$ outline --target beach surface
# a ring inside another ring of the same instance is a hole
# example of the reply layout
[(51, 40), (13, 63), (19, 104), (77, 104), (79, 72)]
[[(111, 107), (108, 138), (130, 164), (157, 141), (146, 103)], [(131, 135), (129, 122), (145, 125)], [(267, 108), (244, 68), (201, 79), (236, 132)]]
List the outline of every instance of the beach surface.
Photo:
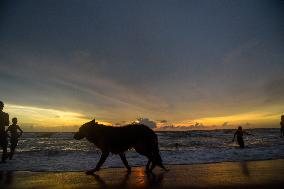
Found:
[(0, 171), (0, 184), (1, 188), (19, 188), (23, 189), (28, 188), (283, 188), (284, 182), (284, 159), (280, 160), (253, 161), (245, 162), (229, 162), (206, 164), (182, 165), (169, 165), (167, 166), (170, 170), (166, 172), (156, 168), (152, 174), (146, 174), (143, 167), (133, 167), (131, 174), (128, 174), (124, 168), (110, 168), (102, 169), (94, 175), (87, 175), (83, 172), (41, 172), (19, 171)]

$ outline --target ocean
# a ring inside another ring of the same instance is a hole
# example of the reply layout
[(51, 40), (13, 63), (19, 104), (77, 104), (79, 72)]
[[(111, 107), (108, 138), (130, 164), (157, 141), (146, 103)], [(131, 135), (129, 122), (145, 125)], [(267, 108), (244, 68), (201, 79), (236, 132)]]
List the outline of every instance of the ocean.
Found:
[[(247, 131), (253, 135), (245, 135), (244, 138), (246, 149), (239, 149), (237, 144), (232, 141), (234, 130), (179, 131), (173, 132), (157, 132), (159, 140), (160, 151), (164, 164), (192, 164), (222, 162), (228, 162), (275, 159), (284, 159), (284, 138), (280, 138), (280, 129), (251, 129)], [(16, 153), (13, 160), (7, 160), (7, 164), (0, 164), (0, 170), (50, 171), (80, 171), (89, 169), (95, 166), (100, 156), (100, 152), (95, 146), (84, 139), (79, 141), (73, 139), (73, 133), (43, 133), (35, 132), (33, 133), (24, 133), (19, 141)], [(130, 166), (142, 166), (146, 165), (147, 161), (146, 157), (140, 155), (133, 150), (131, 150), (125, 153)], [(110, 155), (102, 167), (124, 167), (118, 155)]]

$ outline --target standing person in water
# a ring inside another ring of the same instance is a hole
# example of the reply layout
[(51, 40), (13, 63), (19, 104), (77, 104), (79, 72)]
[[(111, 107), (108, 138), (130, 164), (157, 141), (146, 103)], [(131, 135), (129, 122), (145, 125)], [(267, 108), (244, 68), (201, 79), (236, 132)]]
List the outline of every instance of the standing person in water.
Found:
[(243, 134), (247, 134), (250, 135), (250, 134), (244, 131), (243, 131), (241, 126), (240, 125), (234, 135), (233, 142), (234, 142), (235, 137), (237, 134), (237, 140), (240, 147), (240, 148), (244, 148), (244, 145)]
[[(22, 130), (17, 124), (18, 121), (17, 118), (13, 118), (12, 121), (13, 124), (8, 127), (7, 132), (10, 132), (10, 152), (9, 159), (11, 160), (14, 154), (16, 146), (17, 146), (18, 142), (18, 138), (22, 135), (23, 131)], [(19, 129), (20, 133), (18, 133), (18, 131)]]
[(281, 137), (283, 137), (284, 135), (284, 115), (282, 115), (281, 118), (281, 123), (280, 121), (281, 128), (280, 133), (281, 131)]
[(7, 149), (8, 143), (7, 138), (7, 134), (5, 130), (5, 126), (9, 126), (9, 114), (4, 112), (3, 113), (4, 104), (1, 100), (0, 102), (0, 146), (3, 150), (2, 155), (2, 159), (1, 163), (6, 163), (7, 153)]

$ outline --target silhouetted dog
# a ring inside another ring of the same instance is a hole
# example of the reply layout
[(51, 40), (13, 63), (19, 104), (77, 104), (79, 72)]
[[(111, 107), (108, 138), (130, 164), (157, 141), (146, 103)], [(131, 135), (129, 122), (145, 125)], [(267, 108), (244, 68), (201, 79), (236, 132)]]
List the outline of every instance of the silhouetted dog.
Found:
[[(78, 140), (85, 138), (89, 141), (95, 144), (102, 152), (100, 159), (95, 168), (90, 170), (85, 173), (92, 174), (96, 171), (98, 171), (108, 157), (109, 153), (118, 154), (120, 155), (120, 157), (128, 171), (132, 171), (126, 159), (124, 152), (132, 148), (134, 148), (138, 153), (147, 157), (148, 158), (148, 162), (146, 166), (146, 171), (151, 171), (155, 168), (156, 164), (165, 170), (167, 169), (163, 166), (161, 157), (159, 153), (158, 140), (157, 135), (148, 127), (142, 124), (132, 124), (121, 127), (116, 127), (106, 126), (98, 123), (93, 120), (89, 122), (84, 124), (79, 128), (79, 132), (75, 133), (74, 138)], [(151, 163), (152, 163), (151, 168), (149, 168)]]

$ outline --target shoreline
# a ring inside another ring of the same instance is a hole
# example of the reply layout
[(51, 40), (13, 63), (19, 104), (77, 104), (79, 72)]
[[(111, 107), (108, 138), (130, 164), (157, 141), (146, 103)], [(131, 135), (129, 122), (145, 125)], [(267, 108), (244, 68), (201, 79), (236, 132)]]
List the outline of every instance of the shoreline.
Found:
[(91, 188), (89, 187), (96, 188), (282, 188), (284, 183), (284, 159), (279, 159), (277, 160), (267, 160), (235, 162), (226, 162), (184, 165), (166, 165), (170, 170), (166, 172), (156, 168), (153, 172), (153, 174), (146, 174), (143, 167), (132, 167), (132, 172), (128, 175), (125, 168), (103, 168), (94, 175), (88, 176), (82, 171), (46, 171), (42, 172), (38, 171), (0, 171), (0, 185), (4, 188)]
[[(201, 165), (214, 164), (231, 163), (240, 163), (244, 162), (248, 163), (251, 162), (268, 161), (273, 161), (284, 160), (283, 158), (280, 158), (276, 159), (263, 159), (257, 160), (239, 161), (225, 161), (207, 162), (196, 163), (182, 164), (165, 164), (163, 165), (167, 167), (170, 166), (186, 166)], [(43, 172), (50, 173), (55, 173), (72, 172), (83, 172), (86, 170), (51, 170), (53, 171), (45, 170), (1, 170), (0, 168), (0, 172), (6, 171), (19, 172), (29, 172), (40, 173), (38, 172), (45, 173)], [(103, 167), (99, 170), (114, 169), (122, 169), (126, 168), (124, 166), (120, 166), (116, 167), (114, 166), (110, 166), (112, 167)], [(133, 168), (142, 168), (145, 166), (143, 165), (134, 165), (130, 167)], [(155, 168), (158, 169), (160, 168)]]

